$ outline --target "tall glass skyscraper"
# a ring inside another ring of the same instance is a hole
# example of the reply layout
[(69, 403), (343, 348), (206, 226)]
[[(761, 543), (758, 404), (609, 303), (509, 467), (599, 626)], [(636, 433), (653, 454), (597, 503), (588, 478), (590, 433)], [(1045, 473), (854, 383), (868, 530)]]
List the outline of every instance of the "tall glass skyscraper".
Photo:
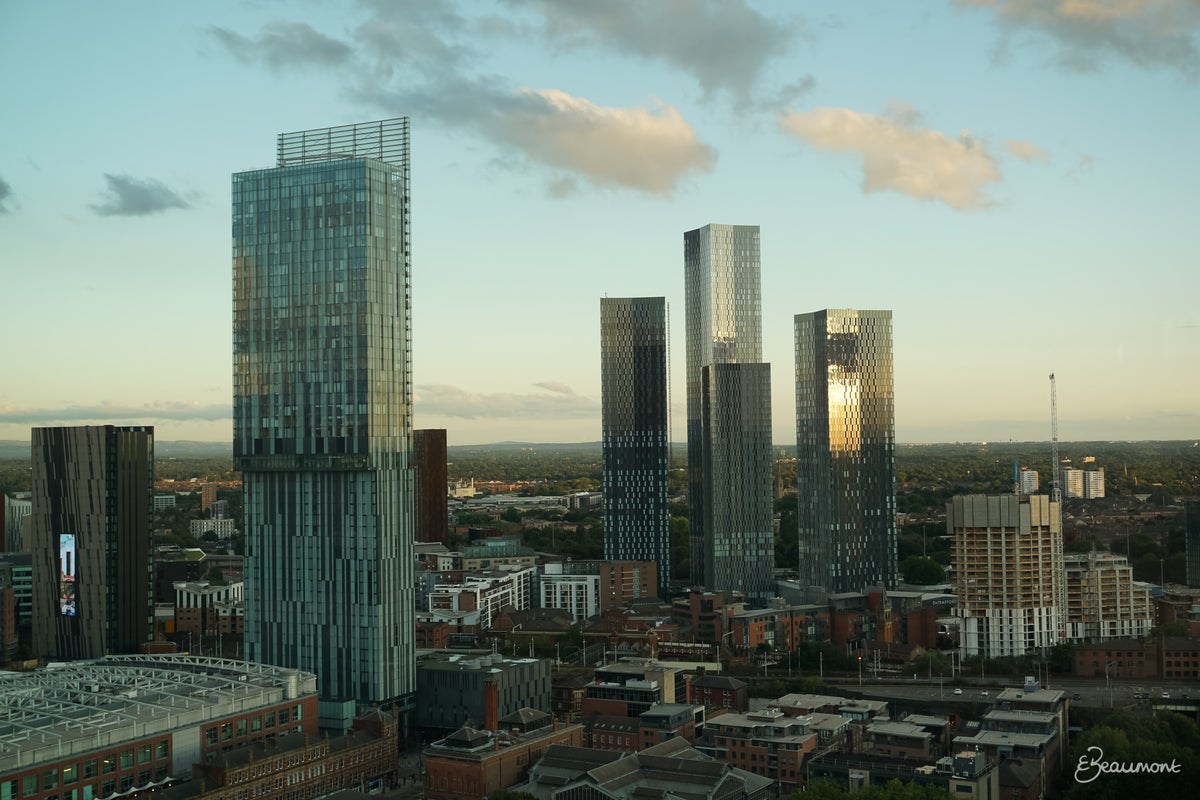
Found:
[(604, 474), (605, 559), (612, 561), (656, 561), (659, 597), (667, 597), (671, 576), (667, 472), (669, 449), (667, 358), (667, 307), (665, 297), (601, 298), (602, 439)]
[(310, 671), (318, 675), (324, 725), (344, 727), (356, 703), (410, 701), (414, 686), (413, 475), (409, 464), (411, 441), (410, 198), (408, 119), (399, 119), (279, 135), (276, 168), (236, 173), (232, 179), (234, 318), (234, 451), (237, 468), (243, 472), (246, 537), (246, 646), (249, 660)]
[(762, 603), (774, 595), (773, 569), (774, 557), (769, 365), (762, 363), (759, 227), (711, 224), (684, 234), (687, 422), (692, 583), (714, 591), (742, 591), (749, 602)]
[(895, 447), (891, 311), (829, 310), (795, 315), (797, 470), (799, 542), (799, 567), (802, 580), (831, 592), (861, 591), (867, 585), (895, 586), (897, 578), (897, 533), (895, 519), (894, 471)]

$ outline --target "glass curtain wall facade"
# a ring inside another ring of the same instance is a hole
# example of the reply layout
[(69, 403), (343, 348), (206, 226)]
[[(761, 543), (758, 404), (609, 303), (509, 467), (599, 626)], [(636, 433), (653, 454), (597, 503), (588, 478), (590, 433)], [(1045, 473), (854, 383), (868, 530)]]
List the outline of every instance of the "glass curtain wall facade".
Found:
[(601, 298), (602, 439), (604, 478), (605, 559), (611, 561), (655, 561), (657, 568), (658, 596), (668, 598), (671, 573), (668, 497), (669, 435), (667, 361), (667, 305), (664, 297)]
[(732, 590), (743, 592), (747, 601), (760, 606), (775, 596), (774, 559), (771, 400), (770, 364), (763, 363), (715, 364), (704, 367), (702, 379), (702, 415), (704, 518), (708, 525), (702, 551), (711, 590), (719, 591)]
[(797, 471), (799, 543), (799, 569), (802, 581), (834, 593), (860, 591), (869, 584), (895, 588), (897, 577), (897, 537), (894, 486), (895, 441), (891, 311), (827, 310), (795, 316)]
[(33, 640), (38, 656), (50, 659), (94, 659), (105, 655), (137, 653), (140, 646), (153, 640), (153, 556), (151, 542), (154, 464), (153, 427), (77, 426), (32, 429), (32, 510), (31, 527)]
[(246, 537), (245, 584), (245, 636), (248, 660), (315, 672), (323, 701), (338, 701), (344, 719), (346, 704), (389, 701), (410, 696), (414, 689), (414, 477), (410, 466), (411, 418), (410, 228), (408, 122), (407, 118), (280, 135), (278, 167), (232, 175), (234, 318), (234, 451), (237, 468), (243, 472)]
[[(712, 423), (705, 434), (705, 392), (718, 419), (727, 410), (741, 409), (747, 429), (770, 417), (769, 392), (766, 407), (745, 405), (759, 402), (760, 394), (752, 391), (744, 397), (722, 396), (724, 388), (740, 391), (748, 386), (744, 379), (720, 382), (717, 372), (705, 372), (706, 367), (721, 364), (760, 364), (762, 359), (760, 261), (760, 235), (758, 226), (709, 225), (684, 233), (688, 478), (690, 527), (691, 583), (715, 591), (745, 591), (747, 586), (718, 584), (713, 558), (720, 549), (714, 549), (713, 541), (757, 541), (764, 532), (771, 536), (771, 463), (763, 470), (755, 455), (759, 446), (756, 441), (745, 440), (746, 456), (735, 455), (740, 440), (712, 440), (740, 427)], [(724, 497), (741, 511), (737, 514), (726, 513), (708, 495), (719, 486)], [(766, 518), (767, 526), (760, 531), (758, 520)], [(735, 463), (746, 468), (729, 471)], [(713, 447), (725, 454), (714, 457)], [(723, 569), (722, 576), (735, 573)], [(706, 377), (714, 382), (705, 387)]]

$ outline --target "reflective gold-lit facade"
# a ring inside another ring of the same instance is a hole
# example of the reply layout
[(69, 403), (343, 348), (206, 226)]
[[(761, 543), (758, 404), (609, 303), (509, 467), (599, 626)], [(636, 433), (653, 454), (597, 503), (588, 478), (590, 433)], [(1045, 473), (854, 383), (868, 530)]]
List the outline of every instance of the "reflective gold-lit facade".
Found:
[(895, 519), (894, 472), (895, 442), (891, 311), (829, 309), (795, 316), (797, 473), (799, 540), (799, 570), (803, 581), (831, 592), (861, 591), (871, 585), (895, 586), (897, 578), (897, 535)]

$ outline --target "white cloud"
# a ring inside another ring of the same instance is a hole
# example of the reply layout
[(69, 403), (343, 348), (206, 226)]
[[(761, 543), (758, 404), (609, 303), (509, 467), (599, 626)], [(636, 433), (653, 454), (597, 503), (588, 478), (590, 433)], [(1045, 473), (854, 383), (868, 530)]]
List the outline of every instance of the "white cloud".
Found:
[(1082, 70), (1096, 69), (1105, 55), (1113, 55), (1141, 66), (1167, 66), (1194, 74), (1200, 64), (1200, 53), (1195, 38), (1200, 28), (1200, 3), (1195, 0), (953, 0), (954, 5), (989, 9), (998, 24), (1010, 29), (1038, 31), (1052, 37), (1059, 49), (1059, 60), (1066, 67)]
[(657, 101), (653, 108), (601, 106), (558, 90), (522, 88), (514, 92), (493, 80), (469, 80), (453, 77), (424, 86), (397, 92), (362, 89), (362, 96), (389, 112), (423, 116), (451, 126), (469, 129), (504, 150), (558, 171), (550, 185), (551, 194), (559, 197), (570, 193), (576, 186), (561, 173), (583, 179), (596, 186), (626, 188), (671, 197), (681, 182), (692, 173), (712, 171), (716, 160), (716, 150), (701, 141), (677, 109)]
[(498, 140), (514, 147), (529, 157), (554, 167), (583, 175), (594, 184), (632, 188), (669, 197), (683, 178), (692, 172), (711, 172), (716, 159), (715, 150), (699, 140), (692, 128), (673, 107), (660, 103), (652, 110), (641, 107), (603, 107), (554, 89), (523, 89), (519, 90), (522, 101), (494, 115), (485, 124)]
[(951, 138), (938, 131), (916, 127), (920, 117), (910, 105), (892, 102), (886, 115), (862, 113), (846, 108), (820, 107), (808, 112), (787, 112), (779, 116), (780, 129), (817, 149), (855, 154), (861, 159), (864, 192), (892, 191), (921, 200), (937, 200), (959, 211), (981, 208), (992, 204), (986, 193), (987, 186), (1003, 178), (986, 145), (964, 129), (957, 138)]
[(1026, 163), (1030, 163), (1034, 160), (1044, 161), (1048, 161), (1050, 157), (1049, 153), (1037, 147), (1029, 141), (1015, 140), (1010, 139), (1005, 142), (1006, 147), (1010, 154), (1020, 159)]

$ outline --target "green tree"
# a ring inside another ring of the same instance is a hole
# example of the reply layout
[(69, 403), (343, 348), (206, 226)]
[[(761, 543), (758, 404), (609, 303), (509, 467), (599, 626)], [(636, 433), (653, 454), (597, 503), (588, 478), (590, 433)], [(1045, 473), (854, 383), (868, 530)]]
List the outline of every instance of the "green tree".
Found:
[(1067, 642), (1054, 645), (1050, 651), (1049, 667), (1052, 672), (1064, 674), (1074, 674), (1076, 644)]
[(498, 789), (488, 796), (488, 800), (539, 800), (535, 795), (525, 792), (509, 789)]
[(919, 585), (927, 585), (941, 583), (945, 579), (945, 574), (941, 565), (932, 558), (914, 555), (905, 559), (901, 566), (901, 571), (906, 582)]
[(1183, 620), (1174, 620), (1154, 627), (1150, 632), (1150, 636), (1158, 638), (1171, 637), (1178, 637), (1185, 638), (1189, 636), (1189, 627), (1187, 622)]
[(225, 586), (227, 583), (223, 572), (220, 567), (214, 564), (209, 569), (206, 575), (206, 579), (210, 585), (217, 586)]

